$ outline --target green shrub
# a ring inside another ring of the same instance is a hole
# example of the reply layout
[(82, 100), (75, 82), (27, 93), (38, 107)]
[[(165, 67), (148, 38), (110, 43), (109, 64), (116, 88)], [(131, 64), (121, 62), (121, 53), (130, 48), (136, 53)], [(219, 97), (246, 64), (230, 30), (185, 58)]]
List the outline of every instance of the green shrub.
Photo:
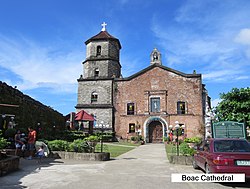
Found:
[(8, 141), (2, 137), (2, 133), (0, 129), (0, 150), (5, 148), (9, 143), (10, 142), (6, 142)]
[(194, 137), (190, 138), (186, 138), (185, 137), (184, 142), (189, 143), (191, 143), (200, 144), (202, 140), (202, 138), (198, 137)]
[(91, 135), (91, 136), (84, 138), (84, 141), (94, 142), (98, 142), (99, 141), (99, 137), (97, 136)]
[(108, 134), (104, 134), (106, 135), (103, 135), (103, 141), (106, 142), (112, 142), (113, 138), (113, 136)]
[(68, 149), (69, 143), (67, 141), (61, 140), (52, 140), (54, 141), (49, 141), (48, 144), (49, 148), (53, 151), (64, 151)]
[(91, 147), (88, 143), (87, 141), (79, 139), (76, 139), (78, 140), (74, 140), (71, 144), (70, 142), (68, 150), (70, 151), (79, 152), (81, 153), (84, 152), (86, 153), (87, 152), (91, 152)]
[(58, 140), (48, 141), (48, 145), (50, 149), (50, 150), (55, 151), (62, 151), (79, 152), (92, 152), (93, 147), (90, 145), (89, 145), (87, 141), (82, 139), (77, 139), (72, 142), (68, 142), (63, 140)]
[[(111, 142), (116, 138), (112, 137), (114, 136), (114, 132), (110, 131), (104, 131), (103, 134), (103, 141), (106, 142)], [(98, 131), (94, 133), (94, 135), (99, 137), (100, 138), (101, 138), (102, 132), (100, 131)]]
[(195, 152), (195, 150), (194, 149), (189, 147), (189, 146), (186, 142), (182, 142), (179, 147), (180, 149), (180, 153), (183, 155), (188, 155), (193, 156)]
[(139, 136), (133, 136), (131, 137), (131, 141), (143, 141), (143, 136), (141, 135), (137, 135)]
[(8, 128), (4, 133), (5, 138), (14, 138), (15, 134), (16, 134), (16, 129), (12, 128)]
[(131, 139), (131, 141), (137, 141), (137, 137), (136, 136), (132, 136)]
[(170, 137), (168, 136), (169, 137), (164, 137), (164, 142), (170, 142)]
[(48, 140), (64, 140), (70, 142), (72, 142), (77, 139), (84, 139), (86, 136), (86, 134), (81, 131), (77, 131), (61, 130), (57, 130), (52, 134), (51, 135), (52, 129), (51, 131), (47, 131), (47, 133), (50, 133), (50, 135), (46, 135), (45, 139)]

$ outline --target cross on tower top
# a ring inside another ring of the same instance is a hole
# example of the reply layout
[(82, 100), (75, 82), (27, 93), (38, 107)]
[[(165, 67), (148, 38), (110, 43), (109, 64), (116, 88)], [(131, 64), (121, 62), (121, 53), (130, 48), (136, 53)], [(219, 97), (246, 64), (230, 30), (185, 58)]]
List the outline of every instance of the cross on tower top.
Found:
[(106, 26), (108, 25), (104, 22), (100, 25), (102, 26), (102, 30), (100, 31), (106, 31)]

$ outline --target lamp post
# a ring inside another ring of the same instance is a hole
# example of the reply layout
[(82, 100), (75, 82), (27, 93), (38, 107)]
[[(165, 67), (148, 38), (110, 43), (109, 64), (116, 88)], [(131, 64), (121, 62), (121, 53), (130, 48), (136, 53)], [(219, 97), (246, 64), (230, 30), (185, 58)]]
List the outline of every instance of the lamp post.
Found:
[(177, 147), (177, 156), (179, 156), (179, 142), (178, 138), (179, 134), (179, 130), (180, 126), (178, 121), (175, 122), (176, 125), (175, 126), (176, 133), (177, 139), (176, 137)]
[(178, 121), (176, 121), (175, 124), (176, 124), (174, 128), (175, 128), (176, 132), (176, 135), (177, 139), (176, 137), (177, 147), (177, 156), (179, 156), (179, 129), (181, 129), (181, 135), (185, 135), (184, 134), (185, 125), (183, 124), (181, 124), (181, 127)]
[(104, 123), (102, 120), (99, 125), (99, 127), (101, 130), (101, 152), (103, 152), (103, 129)]
[(101, 152), (103, 152), (103, 135), (104, 129), (109, 127), (109, 125), (104, 125), (104, 123), (102, 120), (99, 125), (99, 127), (101, 130)]
[(181, 127), (182, 131), (182, 134), (184, 138), (182, 139), (185, 139), (185, 127), (184, 123)]

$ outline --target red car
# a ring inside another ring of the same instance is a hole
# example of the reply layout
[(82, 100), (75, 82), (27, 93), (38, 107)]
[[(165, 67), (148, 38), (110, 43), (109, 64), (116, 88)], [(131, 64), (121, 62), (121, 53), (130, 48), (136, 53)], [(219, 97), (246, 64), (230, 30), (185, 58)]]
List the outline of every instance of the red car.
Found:
[(198, 148), (197, 153), (194, 155), (193, 166), (195, 169), (199, 168), (203, 169), (207, 173), (245, 173), (246, 178), (250, 178), (250, 146), (246, 139), (240, 139), (224, 138), (218, 139), (213, 138), (203, 142)]

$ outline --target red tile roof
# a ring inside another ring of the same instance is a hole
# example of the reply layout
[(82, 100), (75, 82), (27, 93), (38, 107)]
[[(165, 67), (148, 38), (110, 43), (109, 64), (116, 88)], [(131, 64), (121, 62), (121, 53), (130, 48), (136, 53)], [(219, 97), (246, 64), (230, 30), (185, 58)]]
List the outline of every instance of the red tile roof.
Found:
[(94, 117), (86, 112), (87, 111), (82, 110), (78, 112), (75, 116), (75, 120), (80, 121), (94, 121)]
[(106, 31), (101, 31), (101, 32), (89, 39), (93, 39), (91, 40), (96, 39), (107, 39), (108, 38), (117, 39), (111, 35)]
[(87, 40), (85, 43), (87, 45), (89, 42), (99, 40), (114, 40), (118, 42), (121, 49), (121, 45), (118, 39), (111, 35), (106, 31), (101, 31), (101, 32)]

